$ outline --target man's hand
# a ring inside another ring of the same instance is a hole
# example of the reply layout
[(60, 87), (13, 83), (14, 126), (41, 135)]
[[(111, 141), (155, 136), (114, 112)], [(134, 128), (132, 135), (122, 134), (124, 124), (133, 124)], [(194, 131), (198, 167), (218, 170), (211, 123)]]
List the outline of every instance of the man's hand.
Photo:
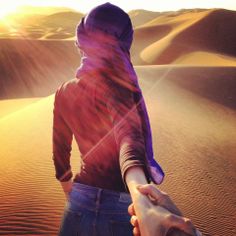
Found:
[[(149, 232), (148, 236), (149, 235), (159, 236), (170, 235), (177, 235), (181, 236), (186, 235), (191, 235), (198, 236), (202, 234), (197, 230), (195, 228), (189, 219), (182, 217), (182, 213), (180, 211), (167, 194), (157, 189), (154, 185), (150, 184), (146, 184), (144, 185), (140, 185), (137, 189), (143, 194), (147, 196), (153, 205), (150, 210), (146, 210), (145, 218), (149, 219), (150, 224), (150, 228), (152, 228), (153, 223), (156, 227), (155, 232)], [(134, 235), (140, 235), (139, 222), (140, 219), (138, 219), (135, 213), (135, 208), (133, 203), (129, 206), (128, 211), (131, 216), (131, 223), (134, 227), (133, 231)], [(143, 221), (143, 219), (140, 220)]]
[[(194, 227), (193, 226), (191, 222), (187, 219), (183, 217), (178, 216), (169, 212), (169, 211), (164, 208), (160, 206), (154, 206), (153, 208), (148, 210), (145, 214), (145, 216), (141, 221), (145, 222), (145, 226), (146, 230), (144, 234), (139, 233), (139, 224), (138, 220), (133, 222), (132, 222), (135, 226), (134, 235), (157, 236), (166, 236), (171, 228), (172, 228), (178, 229), (178, 233), (177, 235), (186, 236), (196, 236)], [(180, 234), (179, 235), (181, 229), (182, 233)], [(175, 232), (174, 231), (174, 235), (176, 235)]]
[(183, 216), (180, 210), (171, 199), (168, 195), (168, 194), (164, 192), (159, 190), (154, 184), (148, 184), (144, 185), (140, 185), (136, 187), (139, 191), (141, 193), (149, 197), (149, 198), (152, 202), (154, 205), (158, 205), (163, 207), (165, 208), (172, 213), (177, 215), (179, 216)]

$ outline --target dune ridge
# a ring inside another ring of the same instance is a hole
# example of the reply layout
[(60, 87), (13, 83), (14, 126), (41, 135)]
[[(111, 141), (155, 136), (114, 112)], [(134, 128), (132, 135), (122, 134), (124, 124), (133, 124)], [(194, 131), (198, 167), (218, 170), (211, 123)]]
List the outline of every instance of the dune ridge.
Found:
[[(154, 25), (149, 23), (137, 29), (138, 30), (143, 30), (143, 27), (153, 27), (152, 30), (158, 32), (158, 27), (167, 28), (172, 28), (170, 32), (160, 39), (157, 38), (153, 43), (143, 47), (144, 48), (139, 48), (140, 54), (140, 58), (136, 58), (135, 64), (142, 64), (143, 62), (146, 64), (185, 64), (177, 60), (181, 56), (185, 55), (186, 57), (191, 53), (195, 52), (218, 53), (225, 57), (236, 57), (236, 47), (234, 42), (236, 41), (236, 31), (234, 26), (236, 22), (236, 12), (222, 9), (213, 9), (194, 13), (190, 12), (187, 12), (174, 17), (167, 15), (157, 18)], [(187, 59), (184, 62), (188, 64)], [(234, 66), (235, 64), (235, 58), (234, 60)]]
[(0, 119), (8, 115), (12, 115), (13, 113), (26, 107), (41, 99), (42, 98), (26, 98), (22, 99), (16, 98), (18, 99), (10, 99), (0, 100)]
[(156, 12), (148, 11), (140, 9), (135, 9), (137, 10), (132, 10), (129, 12), (128, 13), (132, 21), (133, 28), (134, 27), (136, 28), (156, 18), (162, 14), (161, 12)]
[(7, 98), (45, 96), (54, 92), (57, 87), (64, 81), (74, 77), (76, 68), (79, 64), (80, 60), (80, 56), (74, 44), (70, 41), (51, 41), (24, 39), (0, 39), (1, 51), (2, 58), (0, 66), (1, 79), (0, 80), (0, 99)]

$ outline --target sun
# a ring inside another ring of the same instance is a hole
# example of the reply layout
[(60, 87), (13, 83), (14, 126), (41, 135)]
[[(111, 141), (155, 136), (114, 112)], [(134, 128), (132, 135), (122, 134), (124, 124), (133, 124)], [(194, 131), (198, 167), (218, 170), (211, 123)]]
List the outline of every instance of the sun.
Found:
[(17, 7), (13, 5), (6, 5), (8, 6), (4, 5), (6, 6), (0, 8), (0, 20), (4, 19), (6, 16), (13, 12), (17, 11)]

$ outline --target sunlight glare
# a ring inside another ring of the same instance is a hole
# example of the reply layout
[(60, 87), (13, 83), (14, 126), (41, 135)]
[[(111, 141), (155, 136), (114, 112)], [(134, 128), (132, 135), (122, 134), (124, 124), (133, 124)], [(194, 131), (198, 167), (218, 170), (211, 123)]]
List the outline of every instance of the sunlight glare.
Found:
[(4, 19), (5, 17), (11, 13), (15, 12), (17, 9), (17, 7), (13, 5), (5, 5), (5, 6), (0, 8), (0, 20)]

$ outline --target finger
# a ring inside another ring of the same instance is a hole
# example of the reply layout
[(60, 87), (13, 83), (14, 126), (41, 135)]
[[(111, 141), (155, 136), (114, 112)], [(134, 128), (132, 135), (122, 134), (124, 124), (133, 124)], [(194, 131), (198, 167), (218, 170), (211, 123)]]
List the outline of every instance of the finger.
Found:
[(169, 210), (170, 212), (180, 216), (183, 216), (180, 210), (174, 203), (166, 193), (157, 189), (154, 185), (148, 184), (146, 185), (138, 185), (137, 188), (140, 192), (146, 195), (148, 195), (151, 201), (154, 205), (159, 205)]
[[(179, 216), (183, 216), (183, 215), (179, 208), (172, 202), (170, 203), (172, 204), (167, 204), (167, 203), (162, 206), (164, 207), (166, 207), (166, 209), (170, 211), (172, 213)], [(162, 205), (160, 203), (161, 207)]]
[(135, 213), (133, 202), (132, 204), (130, 204), (128, 208), (128, 212), (131, 216), (136, 214)]
[(140, 236), (140, 234), (141, 236), (140, 231), (138, 227), (134, 227), (133, 230), (133, 235), (136, 236)]
[(202, 236), (202, 234), (197, 228), (196, 231), (196, 236)]
[(139, 226), (138, 221), (138, 220), (137, 216), (132, 216), (130, 220), (130, 222), (134, 227), (138, 227)]
[(149, 195), (153, 198), (158, 201), (159, 200), (162, 198), (163, 198), (163, 193), (154, 186), (149, 184), (145, 185), (138, 185), (137, 188), (142, 194)]
[(196, 236), (196, 230), (190, 219), (182, 217), (172, 214), (170, 215), (169, 215), (168, 219), (166, 223), (167, 223), (167, 228), (171, 228), (172, 227), (177, 228), (181, 230), (190, 235), (195, 236)]

